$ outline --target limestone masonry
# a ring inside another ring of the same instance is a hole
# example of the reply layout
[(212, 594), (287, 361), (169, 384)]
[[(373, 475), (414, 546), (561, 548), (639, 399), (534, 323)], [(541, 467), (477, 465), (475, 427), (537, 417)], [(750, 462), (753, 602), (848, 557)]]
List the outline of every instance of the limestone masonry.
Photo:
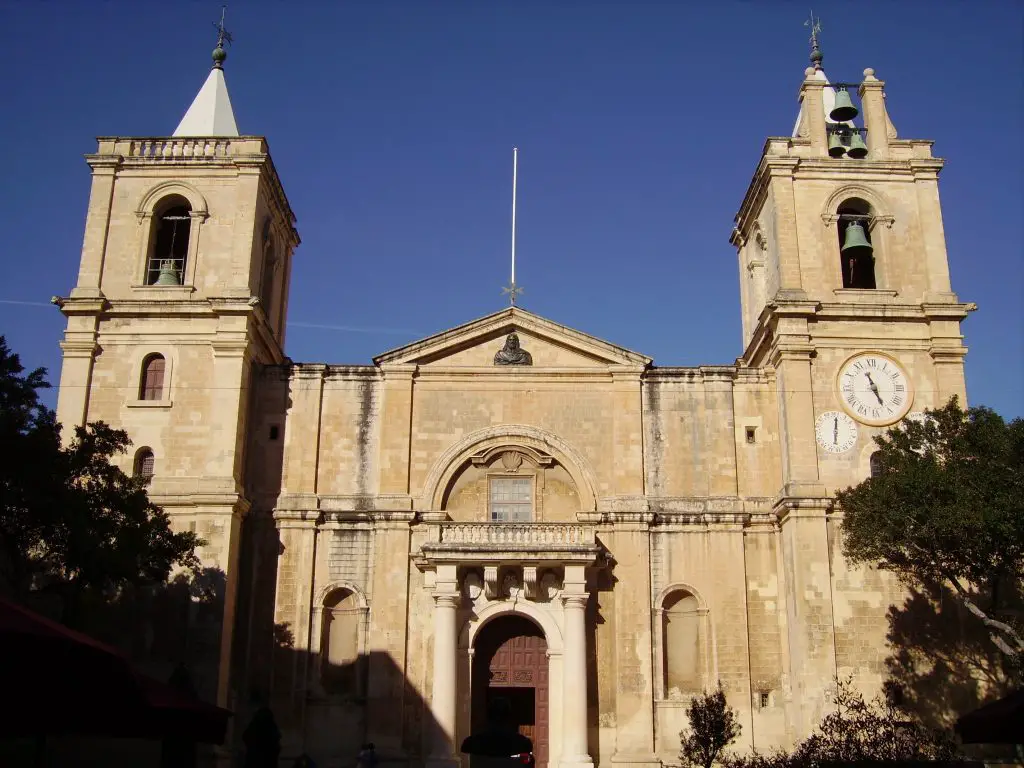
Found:
[(189, 663), (208, 697), (234, 709), (240, 731), (260, 695), (269, 701), (285, 733), (283, 759), (305, 750), (323, 766), (349, 765), (364, 741), (374, 741), (382, 761), (448, 767), (492, 698), (506, 697), (544, 766), (675, 764), (689, 698), (721, 681), (743, 724), (741, 747), (790, 746), (818, 723), (834, 676), (851, 674), (871, 694), (884, 681), (888, 605), (901, 602), (901, 588), (888, 574), (845, 564), (831, 494), (870, 475), (873, 434), (965, 391), (960, 323), (973, 308), (951, 292), (938, 188), (941, 165), (927, 140), (899, 138), (887, 113), (882, 84), (870, 70), (848, 91), (859, 98), (865, 129), (854, 137), (828, 115), (845, 94), (810, 67), (800, 88), (800, 115), (793, 136), (768, 138), (731, 232), (740, 271), (744, 351), (734, 363), (675, 369), (514, 306), (354, 365), (294, 363), (283, 353), (289, 280), (300, 236), (264, 138), (237, 135), (220, 60), (177, 133), (199, 124), (220, 135), (99, 139), (90, 163), (92, 186), (77, 285), (57, 302), (67, 319), (57, 417), (67, 427), (101, 419), (127, 430), (135, 446), (124, 468), (149, 478), (151, 498), (169, 512), (176, 527), (200, 533), (202, 564), (223, 576), (211, 642)]

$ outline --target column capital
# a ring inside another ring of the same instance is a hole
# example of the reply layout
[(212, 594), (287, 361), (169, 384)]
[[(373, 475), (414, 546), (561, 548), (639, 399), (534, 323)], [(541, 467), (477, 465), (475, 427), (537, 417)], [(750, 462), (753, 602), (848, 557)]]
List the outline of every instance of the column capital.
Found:
[(562, 597), (563, 606), (567, 609), (578, 609), (582, 610), (586, 608), (587, 603), (589, 599), (589, 594), (563, 594)]
[(457, 592), (440, 592), (432, 595), (436, 608), (443, 608), (457, 609), (461, 602), (461, 595)]

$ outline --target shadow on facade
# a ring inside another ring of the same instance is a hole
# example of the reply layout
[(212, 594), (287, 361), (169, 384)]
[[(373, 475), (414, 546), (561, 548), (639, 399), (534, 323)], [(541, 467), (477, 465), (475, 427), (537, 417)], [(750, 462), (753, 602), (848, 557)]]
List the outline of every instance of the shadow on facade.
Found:
[[(228, 707), (235, 712), (224, 745), (218, 748), (200, 746), (200, 765), (243, 765), (244, 733), (258, 707), (268, 704), (281, 732), (281, 765), (289, 767), (299, 754), (309, 754), (319, 768), (354, 767), (361, 744), (375, 740), (380, 764), (421, 763), (436, 725), (421, 694), (389, 656), (370, 652), (347, 665), (325, 665), (317, 653), (298, 649), (290, 627), (255, 619), (273, 612), (257, 611), (257, 616), (239, 615), (233, 651), (236, 662), (249, 660), (249, 665), (235, 665)], [(76, 628), (124, 651), (140, 671), (166, 681), (178, 663), (184, 663), (202, 700), (215, 702), (226, 578), (221, 570), (206, 569), (193, 576), (181, 575), (159, 588), (126, 591), (115, 600), (86, 599), (80, 606)], [(56, 736), (47, 739), (42, 766), (83, 768), (159, 767), (160, 743), (142, 740)], [(32, 739), (0, 741), (0, 765), (16, 767), (38, 766)], [(63, 617), (60, 604), (52, 601), (30, 607), (60, 621)], [(333, 693), (323, 681), (346, 681), (347, 691)], [(374, 722), (367, 713), (379, 714)]]
[[(951, 728), (957, 717), (1005, 694), (1022, 683), (1021, 672), (995, 645), (981, 622), (969, 612), (949, 589), (921, 589), (913, 588), (901, 607), (891, 606), (888, 613), (889, 628), (888, 641), (893, 652), (885, 662), (889, 676), (888, 693), (903, 708), (917, 716), (931, 728)], [(1000, 747), (986, 748), (971, 744), (967, 751), (973, 757), (1013, 755)]]

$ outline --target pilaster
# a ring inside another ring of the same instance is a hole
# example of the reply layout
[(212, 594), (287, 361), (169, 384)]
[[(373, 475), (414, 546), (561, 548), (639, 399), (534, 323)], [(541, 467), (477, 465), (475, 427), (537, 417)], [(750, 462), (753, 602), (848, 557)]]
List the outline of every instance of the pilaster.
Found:
[(782, 568), (780, 574), (787, 612), (786, 623), (790, 677), (788, 694), (786, 698), (788, 730), (795, 742), (805, 738), (811, 733), (825, 711), (832, 682), (837, 673), (833, 613), (831, 568), (826, 518), (831, 499), (823, 498), (780, 498), (775, 505), (775, 512), (780, 522)]
[(615, 692), (616, 724), (615, 750), (611, 760), (615, 765), (646, 766), (661, 765), (655, 753), (654, 732), (652, 646), (650, 527), (653, 516), (649, 513), (615, 514), (612, 549), (615, 554), (615, 665), (617, 684)]
[(625, 371), (613, 370), (614, 409), (613, 414), (614, 494), (620, 496), (638, 496), (644, 493), (643, 462), (643, 433), (641, 376), (643, 368), (638, 367)]
[(926, 264), (928, 280), (928, 292), (926, 299), (930, 301), (948, 301), (954, 298), (951, 291), (946, 244), (938, 183), (938, 176), (943, 164), (940, 159), (928, 159), (911, 160), (916, 195), (923, 255)]
[(318, 511), (313, 510), (275, 510), (274, 517), (279, 536), (281, 552), (278, 563), (274, 622), (277, 629), (289, 633), (292, 646), (277, 648), (273, 673), (272, 686), (273, 700), (282, 708), (281, 716), (291, 721), (300, 714), (307, 683), (308, 656), (317, 649), (310, 647), (310, 627), (312, 588), (312, 577), (315, 565)]
[(814, 405), (811, 360), (813, 348), (807, 335), (794, 335), (779, 339), (772, 353), (772, 362), (776, 370), (776, 388), (779, 411), (780, 446), (782, 462), (783, 496), (824, 496), (824, 488), (820, 485), (814, 429)]
[(888, 130), (888, 122), (884, 98), (884, 82), (876, 78), (873, 69), (869, 68), (864, 70), (864, 80), (861, 84), (858, 91), (864, 111), (864, 123), (867, 130), (867, 144), (871, 160), (885, 161), (890, 158)]
[(86, 157), (87, 161), (92, 169), (92, 184), (86, 220), (86, 225), (77, 285), (70, 294), (75, 298), (102, 297), (101, 283), (110, 223), (110, 219), (116, 175), (123, 159), (120, 154), (93, 154)]
[(407, 659), (408, 595), (409, 585), (410, 525), (414, 517), (412, 512), (374, 513), (374, 532), (372, 594), (369, 628), (369, 679), (367, 708), (368, 740), (374, 742), (380, 756), (400, 759), (405, 757), (403, 742)]
[(381, 413), (382, 419), (380, 455), (380, 493), (403, 495), (409, 492), (411, 424), (413, 403), (413, 376), (416, 370), (416, 365), (388, 364), (381, 366), (384, 380), (383, 384)]
[(797, 219), (793, 176), (797, 163), (795, 159), (773, 159), (769, 168), (770, 180), (770, 191), (774, 205), (776, 239), (776, 250), (779, 268), (780, 291), (793, 293), (803, 291), (798, 230), (794, 223)]
[[(73, 438), (75, 427), (84, 425), (88, 420), (89, 403), (95, 357), (98, 351), (95, 313), (85, 316), (69, 316), (64, 338), (60, 345), (63, 352), (63, 357), (56, 413), (58, 422), (63, 425), (62, 440), (66, 445)], [(101, 310), (102, 301), (90, 301), (97, 313)]]

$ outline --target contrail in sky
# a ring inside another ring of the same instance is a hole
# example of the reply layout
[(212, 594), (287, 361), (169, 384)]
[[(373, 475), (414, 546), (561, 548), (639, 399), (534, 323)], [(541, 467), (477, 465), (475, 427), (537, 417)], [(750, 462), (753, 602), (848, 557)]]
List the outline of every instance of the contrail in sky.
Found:
[(39, 302), (16, 300), (12, 300), (0, 299), (0, 304), (45, 307), (49, 307), (54, 306), (49, 302)]

